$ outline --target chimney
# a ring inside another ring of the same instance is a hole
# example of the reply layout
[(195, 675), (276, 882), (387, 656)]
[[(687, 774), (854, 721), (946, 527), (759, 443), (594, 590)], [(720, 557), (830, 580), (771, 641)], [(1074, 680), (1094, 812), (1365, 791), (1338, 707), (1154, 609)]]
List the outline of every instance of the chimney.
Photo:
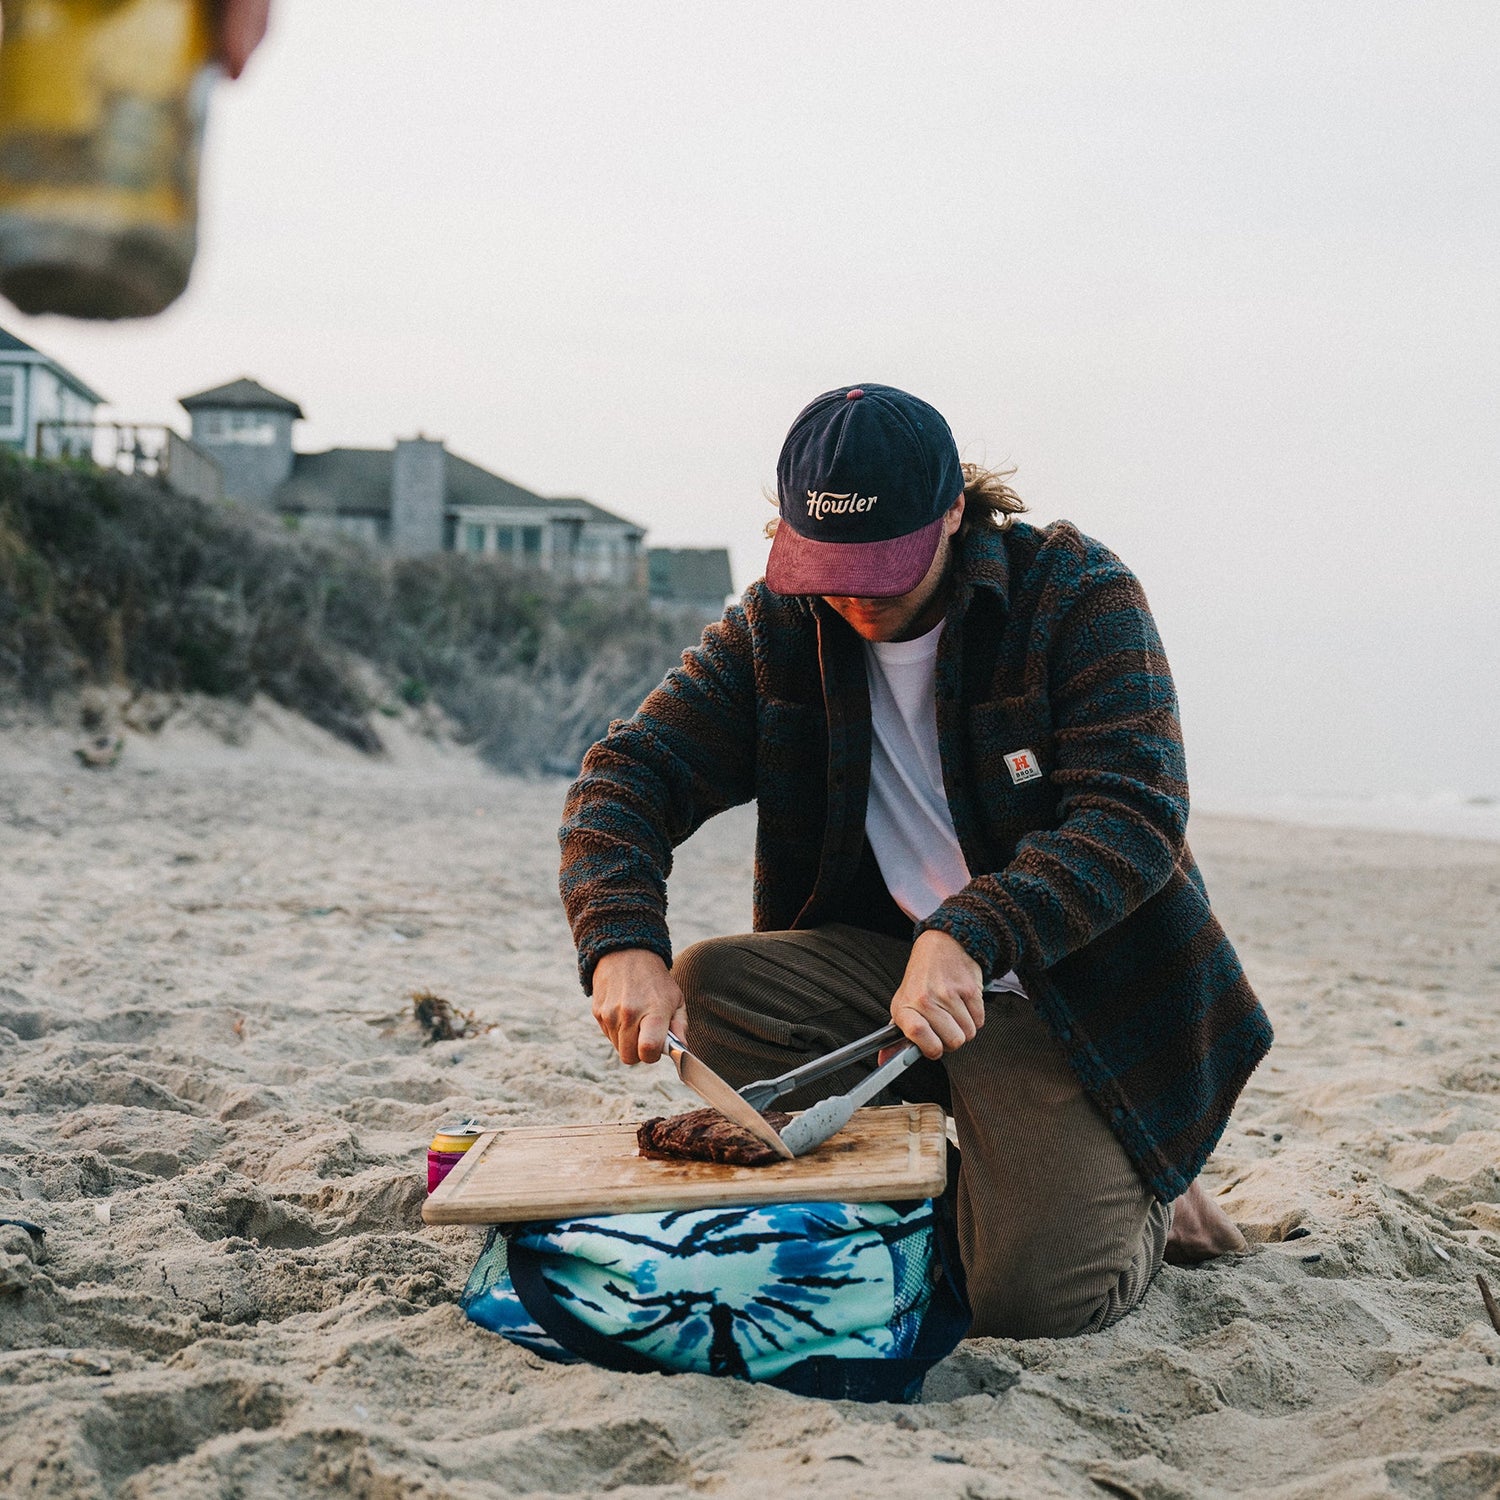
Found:
[(443, 441), (420, 437), (396, 442), (392, 467), (390, 545), (398, 555), (422, 555), (443, 550), (446, 488), (445, 479), (445, 449)]

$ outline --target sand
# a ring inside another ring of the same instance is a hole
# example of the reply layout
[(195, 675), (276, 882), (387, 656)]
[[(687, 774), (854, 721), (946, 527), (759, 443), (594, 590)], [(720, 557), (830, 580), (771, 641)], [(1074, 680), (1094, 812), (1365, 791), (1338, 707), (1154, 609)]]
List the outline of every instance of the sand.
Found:
[[(555, 830), (563, 782), (505, 780), (398, 733), (391, 764), (370, 764), (269, 711), (258, 711), (243, 749), (175, 722), (157, 739), (133, 736), (113, 771), (78, 768), (61, 735), (11, 733), (0, 743), (0, 1213), (44, 1224), (48, 1254), (39, 1262), (24, 1231), (0, 1228), (0, 1494), (35, 1496), (492, 1496), (520, 1494), (923, 1496), (1471, 1497), (1500, 1494), (1500, 1343), (1475, 1290), (1476, 1271), (1500, 1284), (1500, 844), (1195, 818), (1192, 834), (1218, 907), (1278, 1028), (1279, 1044), (1248, 1090), (1206, 1180), (1254, 1241), (1250, 1255), (1162, 1274), (1140, 1310), (1108, 1333), (1076, 1342), (972, 1340), (931, 1374), (919, 1407), (833, 1405), (705, 1377), (631, 1377), (549, 1365), (464, 1322), (454, 1299), (479, 1246), (476, 1231), (421, 1227), (424, 1143), (436, 1124), (468, 1110), (496, 1123), (635, 1119), (682, 1095), (661, 1069), (620, 1067), (589, 1019), (555, 893)], [(678, 941), (743, 927), (748, 917), (749, 814), (720, 818), (683, 851), (671, 898)], [(494, 1027), (472, 1040), (424, 1044), (407, 996), (432, 989)]]

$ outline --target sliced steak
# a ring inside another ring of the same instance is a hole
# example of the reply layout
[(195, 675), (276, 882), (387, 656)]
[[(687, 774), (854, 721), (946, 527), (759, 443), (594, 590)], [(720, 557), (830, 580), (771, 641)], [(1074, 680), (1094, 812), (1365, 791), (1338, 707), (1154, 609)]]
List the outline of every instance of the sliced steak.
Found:
[[(655, 1117), (644, 1122), (637, 1130), (638, 1152), (644, 1157), (662, 1160), (696, 1160), (736, 1166), (764, 1166), (782, 1159), (768, 1146), (749, 1131), (736, 1124), (712, 1107), (705, 1107), (673, 1117)], [(779, 1111), (765, 1111), (764, 1118), (779, 1133), (792, 1117)]]

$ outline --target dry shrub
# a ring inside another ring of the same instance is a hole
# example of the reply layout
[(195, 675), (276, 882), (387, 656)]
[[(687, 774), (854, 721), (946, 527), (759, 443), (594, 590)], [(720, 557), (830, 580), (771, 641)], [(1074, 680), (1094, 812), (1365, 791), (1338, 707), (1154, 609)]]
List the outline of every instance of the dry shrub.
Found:
[(571, 771), (611, 719), (630, 712), (697, 633), (687, 619), (655, 615), (638, 592), (581, 586), (453, 554), (411, 559), (384, 558), (345, 538), (292, 532), (276, 518), (244, 507), (208, 504), (177, 495), (157, 483), (66, 464), (33, 464), (0, 451), (0, 691), (41, 704), (91, 683), (124, 685), (137, 692), (195, 692), (246, 703), (259, 691), (366, 752), (380, 749), (373, 700), (360, 660), (373, 665), (390, 701), (435, 702), (492, 764), (504, 769)]

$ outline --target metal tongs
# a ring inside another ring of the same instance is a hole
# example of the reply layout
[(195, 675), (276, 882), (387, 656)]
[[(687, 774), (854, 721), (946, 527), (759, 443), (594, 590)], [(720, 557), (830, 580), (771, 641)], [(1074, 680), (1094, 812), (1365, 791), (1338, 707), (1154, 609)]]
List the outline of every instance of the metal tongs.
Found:
[(691, 1052), (673, 1032), (667, 1032), (666, 1049), (684, 1084), (734, 1122), (743, 1126), (786, 1161), (812, 1152), (843, 1128), (858, 1108), (876, 1096), (920, 1057), (920, 1050), (912, 1043), (846, 1093), (825, 1099), (799, 1114), (778, 1134), (760, 1113), (784, 1095), (863, 1059), (902, 1039), (901, 1030), (893, 1024), (775, 1078), (755, 1082), (737, 1091)]

